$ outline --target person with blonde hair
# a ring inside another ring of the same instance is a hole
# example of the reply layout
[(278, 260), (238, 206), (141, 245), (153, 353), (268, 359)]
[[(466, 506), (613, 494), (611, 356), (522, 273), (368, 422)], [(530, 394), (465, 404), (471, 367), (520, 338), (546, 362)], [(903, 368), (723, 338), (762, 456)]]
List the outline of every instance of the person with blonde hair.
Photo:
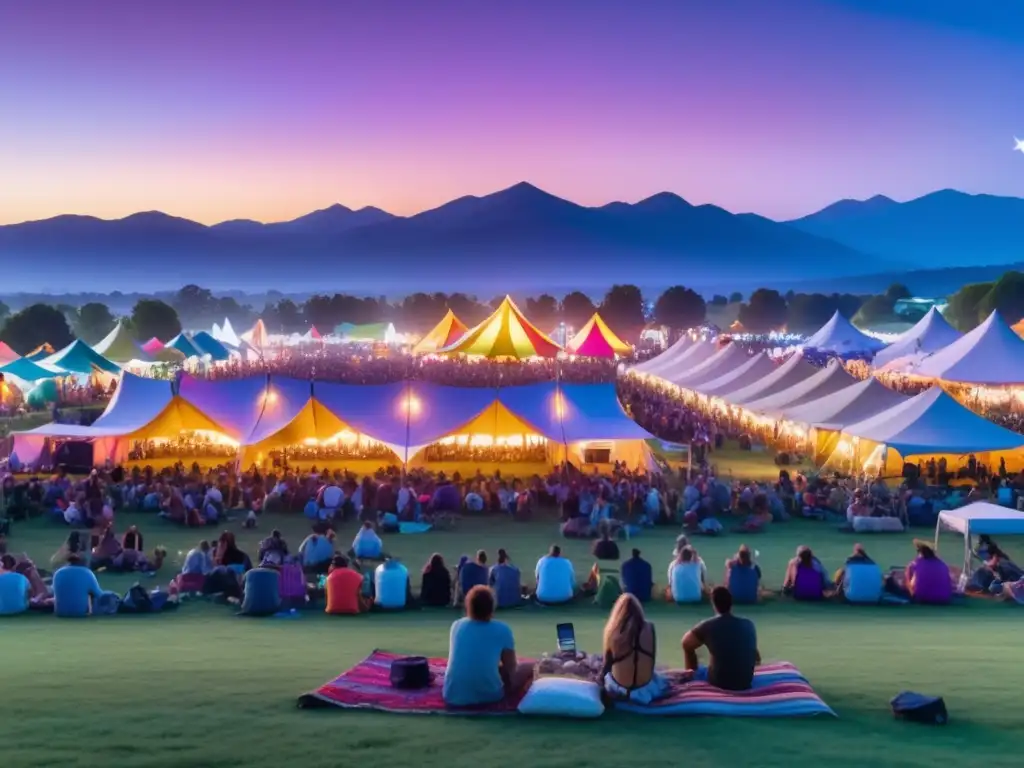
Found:
[(666, 693), (668, 688), (667, 681), (655, 670), (656, 650), (656, 637), (654, 624), (646, 620), (643, 608), (639, 600), (633, 594), (623, 593), (613, 606), (604, 630), (603, 639), (604, 668), (601, 675), (605, 689), (611, 696), (641, 704), (648, 704)]

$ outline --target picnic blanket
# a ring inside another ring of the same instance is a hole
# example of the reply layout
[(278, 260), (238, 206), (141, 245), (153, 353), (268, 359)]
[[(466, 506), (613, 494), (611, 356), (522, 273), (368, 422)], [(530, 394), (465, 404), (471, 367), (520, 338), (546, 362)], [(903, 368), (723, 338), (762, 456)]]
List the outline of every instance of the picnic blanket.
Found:
[(756, 717), (787, 717), (825, 714), (836, 715), (814, 691), (809, 683), (794, 665), (787, 662), (777, 662), (756, 668), (752, 690), (740, 692), (727, 691), (703, 682), (693, 681), (683, 682), (679, 681), (680, 672), (665, 673), (673, 682), (668, 695), (647, 705), (640, 705), (628, 702), (615, 702), (616, 709), (644, 715), (681, 716), (690, 715), (706, 715)]
[(354, 667), (315, 690), (300, 696), (297, 703), (300, 708), (337, 707), (348, 709), (363, 709), (402, 714), (489, 715), (515, 714), (522, 694), (488, 706), (465, 708), (451, 708), (444, 703), (442, 689), (447, 660), (440, 658), (427, 659), (434, 681), (428, 688), (417, 690), (400, 690), (392, 687), (390, 681), (391, 662), (404, 655), (376, 650)]

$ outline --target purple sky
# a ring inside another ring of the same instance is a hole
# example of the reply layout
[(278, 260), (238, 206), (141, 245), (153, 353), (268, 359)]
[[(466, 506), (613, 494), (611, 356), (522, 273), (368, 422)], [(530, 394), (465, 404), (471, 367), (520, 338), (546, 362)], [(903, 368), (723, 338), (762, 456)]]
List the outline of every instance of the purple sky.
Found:
[(1024, 155), (1012, 151), (1014, 134), (1024, 137), (1024, 15), (995, 0), (737, 0), (483, 2), (479, 0), (270, 2), (34, 0), (8, 4), (0, 14), (0, 224), (72, 212), (114, 217), (152, 208), (210, 223), (230, 218), (287, 219), (336, 202), (409, 214), (466, 194), (484, 194), (524, 180), (585, 205), (639, 199), (662, 190), (733, 209), (788, 219), (839, 199), (883, 193), (902, 200), (941, 188), (1024, 196)]

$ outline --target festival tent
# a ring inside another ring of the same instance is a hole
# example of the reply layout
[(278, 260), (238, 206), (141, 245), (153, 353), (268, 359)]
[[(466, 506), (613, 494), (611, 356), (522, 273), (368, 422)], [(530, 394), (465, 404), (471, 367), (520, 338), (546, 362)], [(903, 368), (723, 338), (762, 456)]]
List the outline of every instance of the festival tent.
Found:
[(963, 580), (972, 572), (972, 537), (985, 535), (1002, 537), (1008, 535), (1024, 535), (1024, 513), (988, 502), (980, 501), (956, 509), (940, 511), (936, 524), (934, 550), (938, 550), (940, 533), (942, 529), (953, 531), (962, 535), (964, 542)]
[(631, 372), (653, 375), (657, 375), (661, 369), (665, 368), (681, 356), (696, 343), (689, 335), (684, 333), (680, 338), (664, 351), (652, 358), (630, 368)]
[(151, 357), (135, 340), (133, 335), (127, 324), (123, 322), (118, 322), (108, 335), (93, 347), (96, 352), (111, 361), (120, 364), (126, 364), (134, 361), (151, 362)]
[(743, 409), (771, 417), (787, 416), (788, 410), (836, 392), (857, 382), (857, 380), (847, 372), (840, 361), (832, 359), (827, 366), (811, 376), (798, 382), (790, 387), (774, 394), (743, 403)]
[(120, 367), (80, 340), (76, 340), (69, 345), (39, 362), (45, 366), (51, 366), (67, 373), (88, 374), (99, 372), (115, 375), (120, 373)]
[(738, 366), (715, 378), (692, 388), (702, 395), (727, 399), (730, 393), (748, 386), (762, 380), (776, 370), (776, 366), (764, 352), (759, 352)]
[(229, 319), (225, 318), (223, 325), (218, 328), (215, 323), (212, 336), (230, 347), (238, 348), (241, 344), (241, 340), (235, 332)]
[(263, 320), (259, 318), (251, 329), (241, 335), (241, 339), (247, 342), (259, 351), (267, 346), (268, 336)]
[(449, 308), (441, 321), (430, 330), (415, 346), (412, 351), (412, 355), (423, 355), (432, 354), (443, 348), (452, 345), (461, 338), (468, 328)]
[(48, 343), (44, 343), (24, 356), (24, 357), (36, 362), (40, 361), (51, 355), (55, 352), (54, 348)]
[(805, 360), (802, 352), (796, 352), (780, 366), (757, 382), (748, 385), (730, 392), (726, 399), (732, 404), (741, 405), (777, 394), (815, 375), (820, 369)]
[(186, 358), (198, 357), (202, 356), (203, 352), (198, 347), (183, 331), (166, 343), (165, 350), (175, 350)]
[(699, 385), (710, 382), (745, 364), (751, 357), (739, 343), (731, 342), (722, 347), (718, 351), (698, 365), (689, 370), (668, 379), (671, 383), (696, 392)]
[(842, 355), (849, 355), (876, 352), (885, 346), (883, 342), (863, 333), (856, 328), (837, 310), (825, 325), (803, 343), (805, 348)]
[(566, 344), (566, 351), (574, 355), (587, 357), (610, 358), (627, 356), (632, 354), (632, 346), (620, 339), (608, 326), (596, 311), (594, 314), (573, 338)]
[(226, 346), (204, 330), (193, 335), (191, 340), (194, 347), (198, 349), (202, 354), (208, 356), (214, 361), (221, 362), (230, 359), (230, 353)]
[(223, 434), (238, 442), (245, 442), (252, 434), (259, 420), (264, 406), (273, 405), (279, 395), (269, 388), (268, 378), (265, 374), (236, 379), (214, 380), (184, 375), (179, 384), (179, 394), (218, 425)]
[[(1013, 453), (1020, 464), (1018, 449), (1024, 447), (1024, 436), (1000, 426), (969, 410), (936, 386), (868, 419), (848, 425), (843, 430), (843, 435), (874, 443), (876, 449), (870, 453), (881, 453), (881, 463), (888, 474), (900, 472), (903, 462), (920, 457), (946, 456), (954, 467), (967, 454), (1000, 454)], [(862, 449), (860, 455), (870, 455)]]
[(963, 335), (951, 326), (934, 306), (928, 310), (925, 316), (911, 328), (902, 334), (890, 345), (876, 354), (872, 364), (878, 369), (904, 358), (913, 357), (922, 357), (938, 351), (959, 339)]
[(685, 350), (676, 359), (650, 374), (667, 381), (671, 381), (675, 378), (680, 378), (687, 375), (703, 365), (706, 361), (719, 353), (721, 349), (714, 341), (698, 341)]
[(557, 344), (528, 321), (509, 296), (506, 296), (496, 310), (480, 324), (469, 330), (456, 342), (440, 349), (438, 353), (453, 354), (478, 355), (490, 358), (508, 358), (555, 357), (562, 350)]
[(301, 340), (308, 343), (315, 342), (320, 342), (323, 340), (322, 336), (314, 324), (301, 338)]
[(19, 359), (20, 356), (16, 353), (4, 342), (0, 340), (0, 365), (9, 363)]
[(395, 343), (397, 339), (397, 333), (393, 324), (389, 322), (382, 322), (357, 325), (350, 323), (339, 324), (335, 329), (335, 335), (339, 336), (344, 342), (372, 342)]
[(300, 444), (313, 445), (330, 440), (349, 428), (337, 415), (314, 398), (314, 385), (311, 381), (286, 377), (270, 376), (259, 409), (258, 417), (251, 431), (242, 441), (247, 448), (242, 463), (247, 464), (252, 454)]
[(998, 311), (993, 311), (983, 323), (951, 344), (927, 357), (909, 373), (919, 376), (952, 382), (991, 386), (1024, 384), (1024, 340), (1013, 331), (1002, 319)]
[(157, 354), (164, 349), (164, 344), (158, 338), (154, 337), (140, 346), (150, 356)]
[(0, 366), (0, 373), (7, 377), (12, 377), (27, 382), (33, 382), (46, 379), (56, 378), (62, 374), (49, 367), (45, 367), (25, 357)]

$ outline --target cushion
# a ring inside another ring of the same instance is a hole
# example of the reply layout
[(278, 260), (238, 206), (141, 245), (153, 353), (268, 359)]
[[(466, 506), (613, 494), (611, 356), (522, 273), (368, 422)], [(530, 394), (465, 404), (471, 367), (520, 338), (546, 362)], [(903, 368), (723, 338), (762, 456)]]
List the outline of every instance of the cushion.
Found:
[(864, 533), (889, 532), (903, 532), (903, 526), (899, 518), (889, 517), (872, 517), (854, 516), (852, 522), (853, 532)]
[(599, 686), (595, 683), (578, 679), (562, 677), (546, 677), (535, 680), (519, 705), (518, 711), (525, 715), (566, 717), (571, 718), (596, 718), (602, 715), (604, 710)]

